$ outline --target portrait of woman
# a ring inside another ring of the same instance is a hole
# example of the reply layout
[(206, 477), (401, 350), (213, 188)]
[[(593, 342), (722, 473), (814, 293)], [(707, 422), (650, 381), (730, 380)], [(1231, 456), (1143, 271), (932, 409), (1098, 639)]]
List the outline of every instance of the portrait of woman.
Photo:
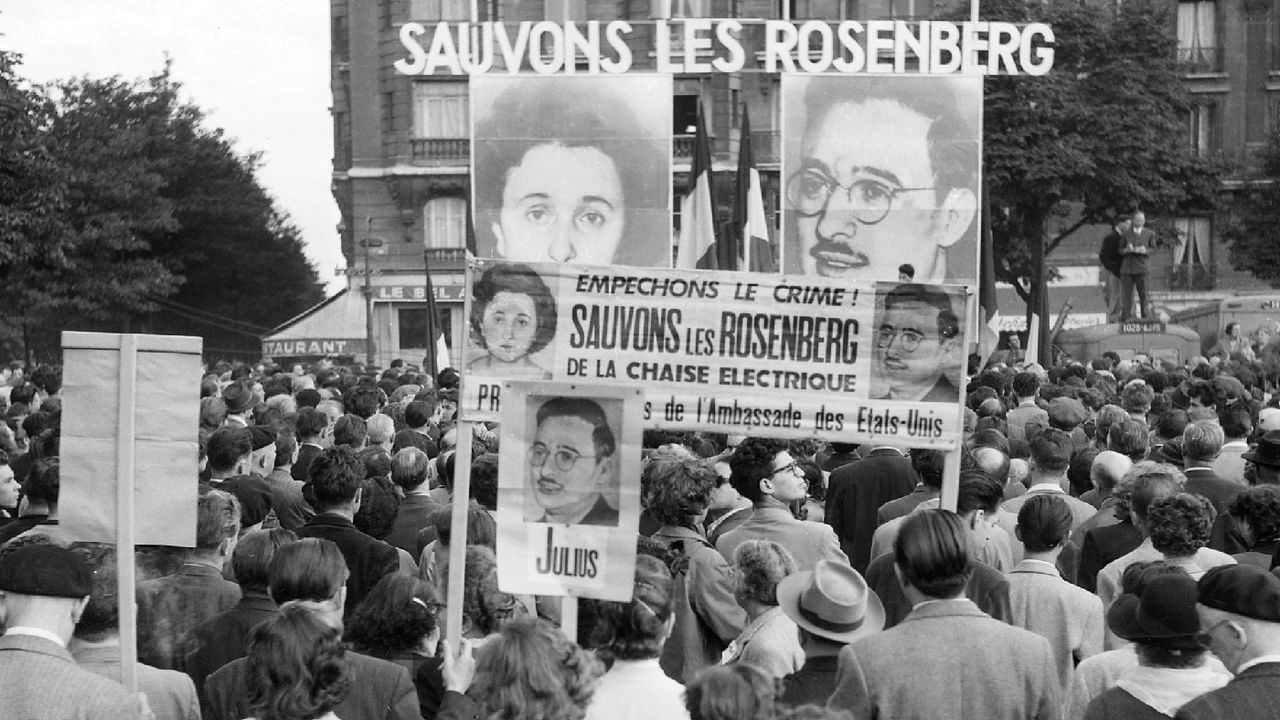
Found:
[(614, 77), (479, 77), (472, 79), (472, 116), (477, 118), (473, 133), (473, 183), (477, 255), (514, 261), (669, 267), (671, 262), (671, 79), (656, 76)]
[(497, 263), (488, 266), (473, 286), (470, 316), (472, 338), (471, 347), (485, 350), (484, 354), (470, 361), (467, 366), (468, 373), (516, 378), (551, 379), (551, 373), (529, 356), (543, 351), (554, 337), (557, 323), (555, 298), (543, 278), (529, 267), (518, 263)]

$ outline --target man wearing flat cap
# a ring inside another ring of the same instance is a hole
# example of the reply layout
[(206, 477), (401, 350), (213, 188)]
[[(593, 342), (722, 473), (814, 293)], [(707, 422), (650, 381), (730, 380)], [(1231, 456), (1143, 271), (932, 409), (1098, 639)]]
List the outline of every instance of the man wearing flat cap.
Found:
[(1245, 720), (1280, 717), (1280, 579), (1259, 567), (1241, 564), (1211, 569), (1199, 580), (1197, 590), (1197, 608), (1210, 648), (1236, 677), (1225, 686), (1203, 695), (1181, 707), (1175, 717), (1180, 720)]
[(28, 545), (0, 558), (0, 596), (7, 629), (0, 641), (0, 715), (23, 720), (65, 720), (69, 718), (90, 718), (106, 720), (137, 720), (150, 714), (137, 697), (118, 684), (77, 666), (66, 647), (88, 602), (92, 587), (92, 572), (82, 559), (70, 550), (50, 545)]

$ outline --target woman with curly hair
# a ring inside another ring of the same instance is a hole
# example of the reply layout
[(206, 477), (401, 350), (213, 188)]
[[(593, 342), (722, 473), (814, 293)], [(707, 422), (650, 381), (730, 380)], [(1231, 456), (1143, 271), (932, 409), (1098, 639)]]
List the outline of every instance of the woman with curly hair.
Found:
[(489, 720), (582, 720), (603, 670), (601, 662), (567, 638), (556, 626), (537, 618), (523, 618), (507, 623), (477, 649), (472, 641), (464, 639), (457, 653), (453, 653), (447, 640), (443, 642), (445, 658), (443, 670), (447, 693), (436, 720), (463, 720), (474, 718)]
[(339, 630), (326, 623), (307, 608), (286, 604), (277, 616), (257, 626), (251, 636), (247, 657), (248, 701), (254, 720), (338, 720), (332, 710), (345, 696), (351, 684), (350, 668), (345, 661)]
[(763, 670), (773, 679), (780, 679), (800, 670), (804, 661), (804, 654), (799, 642), (799, 628), (779, 607), (776, 593), (777, 585), (787, 576), (797, 572), (797, 565), (789, 552), (775, 541), (749, 540), (736, 547), (734, 554), (735, 597), (748, 616), (748, 624), (722, 655), (723, 664), (744, 663), (753, 665)]
[(759, 669), (748, 664), (736, 664), (723, 667), (709, 668), (688, 684), (686, 692), (686, 707), (692, 720), (771, 720), (775, 714), (776, 682)]
[(671, 575), (663, 563), (652, 556), (640, 555), (636, 558), (633, 599), (628, 602), (600, 602), (595, 606), (596, 625), (590, 637), (597, 650), (613, 659), (613, 664), (601, 680), (587, 714), (587, 720), (645, 720), (649, 718), (687, 720), (688, 716), (683, 704), (684, 686), (665, 675), (659, 664), (659, 654), (670, 631), (673, 614), (673, 587)]
[(413, 678), (423, 717), (434, 717), (444, 691), (440, 660), (435, 657), (441, 631), (437, 621), (438, 599), (431, 584), (404, 572), (396, 572), (382, 577), (345, 623), (346, 639), (357, 652), (393, 662), (407, 669)]
[(1239, 563), (1255, 565), (1269, 570), (1272, 559), (1280, 542), (1280, 487), (1273, 485), (1259, 485), (1247, 489), (1237, 495), (1228, 503), (1227, 512), (1236, 521), (1237, 531), (1248, 550), (1232, 555)]
[(524, 264), (498, 264), (487, 267), (473, 287), (470, 323), (473, 345), (486, 351), (484, 355), (469, 361), (467, 371), (476, 375), (494, 375), (550, 380), (552, 375), (530, 357), (544, 349), (555, 336), (557, 321), (555, 299), (546, 283), (538, 273)]
[(1184, 492), (1170, 497), (1157, 498), (1151, 502), (1145, 521), (1147, 533), (1153, 548), (1160, 553), (1166, 561), (1182, 568), (1194, 579), (1198, 579), (1209, 569), (1218, 565), (1235, 564), (1235, 560), (1229, 556), (1206, 548), (1216, 514), (1211, 502), (1204, 497)]
[(670, 564), (673, 578), (674, 625), (669, 640), (663, 647), (660, 664), (668, 676), (687, 683), (703, 668), (717, 664), (723, 651), (747, 623), (745, 615), (734, 599), (731, 569), (723, 556), (715, 550), (701, 529), (719, 479), (711, 461), (677, 453), (653, 454), (646, 467), (643, 503), (648, 513), (661, 526), (651, 538), (665, 545), (674, 558)]

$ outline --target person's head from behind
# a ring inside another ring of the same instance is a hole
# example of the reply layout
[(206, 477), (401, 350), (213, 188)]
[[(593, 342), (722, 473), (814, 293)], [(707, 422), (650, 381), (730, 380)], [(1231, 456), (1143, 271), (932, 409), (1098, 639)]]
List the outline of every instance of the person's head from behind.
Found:
[(973, 570), (970, 533), (961, 517), (949, 511), (939, 509), (918, 511), (906, 517), (893, 544), (895, 569), (904, 589), (913, 590), (926, 598), (944, 599), (957, 597), (963, 590)]
[(320, 452), (313, 460), (308, 469), (309, 483), (317, 505), (316, 510), (322, 512), (337, 509), (349, 510), (353, 514), (358, 511), (360, 500), (361, 484), (365, 474), (365, 467), (354, 450), (346, 445), (336, 445)]
[(345, 446), (357, 450), (363, 449), (367, 443), (368, 437), (367, 423), (363, 419), (356, 415), (348, 413), (339, 418), (334, 424), (332, 436), (334, 446)]
[(536, 430), (529, 452), (529, 470), (532, 488), (537, 502), (550, 516), (568, 518), (587, 513), (600, 498), (601, 493), (609, 488), (615, 476), (615, 462), (616, 440), (603, 408), (592, 399), (573, 397), (555, 397), (543, 403), (536, 412)]
[(891, 393), (910, 398), (927, 392), (947, 370), (958, 366), (960, 360), (961, 326), (950, 295), (942, 290), (924, 285), (907, 284), (898, 286), (886, 294), (875, 340), (875, 366), (879, 381), (883, 382)]
[(581, 720), (591, 699), (596, 681), (604, 672), (599, 660), (568, 639), (559, 628), (540, 618), (523, 618), (507, 623), (477, 651), (475, 680), (468, 694), (481, 706), (481, 716), (492, 718), (562, 718), (569, 720)]
[(721, 483), (711, 461), (695, 457), (690, 454), (661, 453), (655, 452), (648, 460), (644, 471), (645, 483), (643, 503), (649, 514), (655, 521), (663, 525), (696, 529), (699, 523), (705, 518), (715, 490)]
[(352, 520), (357, 529), (367, 535), (379, 540), (384, 540), (392, 531), (399, 508), (400, 499), (390, 481), (384, 478), (367, 478), (361, 481), (359, 507)]
[(297, 536), (291, 531), (283, 528), (265, 529), (247, 531), (238, 541), (231, 559), (233, 572), (236, 582), (244, 593), (252, 592), (267, 593), (270, 583), (270, 565), (279, 549), (298, 540)]
[(776, 594), (777, 585), (786, 577), (797, 571), (797, 566), (790, 552), (778, 543), (767, 540), (747, 540), (736, 547), (733, 556), (735, 600), (751, 614), (753, 609), (765, 609), (779, 605)]
[(622, 243), (623, 236), (640, 239), (651, 236), (654, 209), (666, 207), (666, 187), (651, 187), (666, 171), (666, 158), (644, 139), (645, 131), (624, 99), (593, 85), (589, 92), (571, 79), (519, 83), (502, 92), (493, 104), (491, 115), (478, 121), (473, 136), (496, 141), (484, 143), (476, 159), (477, 228), (481, 233), (481, 254), (485, 254), (490, 232), (496, 255), (512, 261), (593, 264), (656, 265), (661, 263), (642, 242)]
[(395, 434), (394, 420), (388, 415), (381, 413), (374, 413), (366, 422), (368, 445), (373, 446), (380, 446), (388, 450)]
[(416, 399), (410, 402), (405, 408), (404, 417), (406, 425), (411, 429), (418, 430), (425, 429), (435, 416), (439, 400), (438, 393), (420, 393), (419, 396), (427, 399)]
[(1039, 478), (1046, 481), (1055, 478), (1062, 479), (1069, 467), (1074, 447), (1069, 432), (1054, 428), (1048, 428), (1037, 434), (1029, 441), (1031, 455), (1030, 466), (1034, 478)]
[(1071, 511), (1065, 500), (1050, 494), (1040, 494), (1032, 497), (1019, 509), (1015, 534), (1023, 544), (1028, 554), (1040, 554), (1049, 553), (1062, 547), (1070, 534), (1073, 519)]
[(596, 608), (596, 625), (591, 634), (592, 646), (606, 649), (616, 660), (640, 660), (658, 657), (671, 628), (673, 613), (673, 580), (665, 564), (652, 556), (641, 554), (636, 557), (633, 599), (627, 602), (600, 602)]
[(1011, 461), (1008, 455), (1000, 450), (992, 447), (983, 446), (975, 448), (972, 452), (972, 457), (975, 467), (1002, 485), (1006, 484), (1010, 477)]
[[(526, 614), (524, 607), (515, 596), (500, 590), (498, 586), (496, 555), (490, 547), (481, 545), (468, 545), (466, 551), (466, 562), (464, 570), (463, 611), (463, 634), (468, 637), (482, 638), (494, 633), (510, 622)], [(447, 594), (447, 581), (443, 594)]]
[(841, 278), (888, 281), (899, 277), (898, 268), (903, 259), (911, 259), (915, 280), (938, 283), (948, 276), (948, 249), (970, 234), (977, 207), (977, 162), (974, 134), (951, 85), (905, 81), (901, 78), (812, 78), (808, 81), (803, 100), (806, 119), (798, 168), (788, 167), (782, 195), (795, 222), (798, 267), (787, 267), (787, 271)]
[(470, 498), (490, 511), (496, 512), (497, 507), (499, 461), (499, 454), (490, 452), (473, 456), (471, 475)]
[(211, 490), (198, 497), (197, 506), (196, 547), (187, 552), (190, 557), (212, 562), (220, 567), (232, 557), (241, 527), (241, 507), (236, 497), (230, 493), (217, 490)]
[(1144, 461), (1134, 465), (1122, 478), (1115, 492), (1122, 506), (1116, 516), (1127, 514), (1134, 526), (1145, 533), (1147, 516), (1151, 504), (1158, 498), (1171, 497), (1181, 492), (1186, 482), (1185, 476), (1173, 465)]
[[(467, 545), (482, 545), (492, 548), (496, 547), (496, 523), (492, 514), (482, 506), (475, 502), (470, 502), (467, 511)], [(428, 520), (428, 525), (435, 528), (439, 542), (447, 547), (452, 542), (452, 509), (447, 507), (433, 511)]]
[(22, 491), (27, 509), (32, 510), (37, 504), (52, 510), (57, 507), (60, 491), (60, 459), (57, 457), (41, 458), (33, 463), (26, 479), (22, 486)]
[(83, 560), (92, 573), (92, 590), (89, 601), (75, 626), (74, 637), (89, 642), (101, 642), (118, 635), (119, 612), (117, 570), (117, 557), (114, 544), (82, 542), (72, 545), (72, 551)]
[(1133, 461), (1127, 456), (1114, 451), (1106, 450), (1100, 452), (1094, 457), (1090, 469), (1090, 478), (1094, 488), (1103, 499), (1111, 495), (1122, 478), (1133, 467)]
[(380, 655), (399, 652), (411, 651), (430, 656), (434, 654), (440, 631), (437, 621), (439, 602), (432, 584), (404, 572), (396, 572), (384, 576), (369, 592), (346, 622), (346, 639), (362, 652)]
[(269, 595), (279, 606), (289, 602), (301, 602), (323, 607), (331, 618), (336, 616), (337, 622), (341, 621), (346, 595), (346, 581), (349, 574), (346, 562), (337, 545), (331, 541), (314, 538), (305, 538), (278, 548), (269, 566)]
[(301, 718), (317, 718), (331, 711), (345, 697), (353, 680), (352, 671), (345, 659), (340, 631), (325, 622), (303, 606), (285, 606), (278, 614), (255, 627), (250, 636), (246, 662), (248, 706), (258, 720), (297, 720)]
[(776, 682), (761, 670), (750, 664), (737, 663), (731, 665), (709, 667), (698, 674), (686, 687), (685, 704), (692, 720), (773, 720), (776, 700)]
[(1185, 428), (1182, 437), (1182, 452), (1184, 460), (1188, 465), (1194, 464), (1204, 466), (1211, 464), (1219, 455), (1225, 442), (1225, 436), (1223, 428), (1215, 421), (1207, 420), (1200, 420), (1188, 424)]
[(1202, 496), (1183, 492), (1172, 496), (1154, 498), (1146, 512), (1146, 529), (1154, 548), (1168, 557), (1189, 557), (1208, 544), (1213, 523), (1217, 514), (1212, 504)]
[(1231, 499), (1227, 506), (1227, 511), (1236, 521), (1240, 534), (1244, 537), (1247, 547), (1280, 539), (1280, 486), (1272, 485), (1258, 485), (1244, 490)]
[(418, 490), (427, 481), (430, 459), (426, 453), (417, 447), (404, 447), (392, 457), (391, 476), (392, 482), (403, 489), (406, 493)]
[(1015, 395), (1020, 399), (1034, 398), (1038, 392), (1040, 384), (1039, 379), (1035, 374), (1026, 372), (1020, 372), (1015, 374), (1012, 380), (1012, 388)]
[(248, 472), (253, 448), (253, 437), (251, 431), (243, 427), (222, 427), (212, 433), (207, 442), (208, 468), (215, 477), (244, 474)]
[(927, 449), (916, 449), (911, 452), (910, 460), (913, 469), (922, 483), (928, 487), (937, 490), (941, 489), (945, 453), (939, 450)]
[(1107, 449), (1115, 451), (1127, 456), (1135, 463), (1142, 461), (1145, 457), (1149, 448), (1149, 434), (1146, 425), (1139, 421), (1131, 419), (1124, 419), (1111, 425), (1107, 437)]
[(476, 345), (489, 351), (489, 357), (500, 363), (515, 363), (545, 348), (555, 335), (557, 320), (554, 296), (540, 275), (524, 264), (497, 264), (487, 268), (473, 287), (472, 308), (470, 320), (472, 334)]

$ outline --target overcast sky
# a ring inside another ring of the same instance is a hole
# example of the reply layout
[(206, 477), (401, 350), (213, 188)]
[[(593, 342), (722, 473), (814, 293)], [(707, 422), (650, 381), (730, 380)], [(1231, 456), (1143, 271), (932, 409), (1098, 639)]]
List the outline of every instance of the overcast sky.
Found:
[(343, 262), (335, 227), (341, 217), (330, 192), (332, 147), (329, 76), (329, 2), (313, 0), (0, 0), (0, 48), (24, 55), (19, 74), (37, 83), (73, 76), (147, 78), (162, 69), (166, 52), (172, 59), (172, 77), (183, 85), (183, 96), (207, 112), (206, 124), (223, 128), (239, 152), (262, 152), (259, 179), (302, 232), (308, 256), (332, 294), (345, 282), (333, 273)]

